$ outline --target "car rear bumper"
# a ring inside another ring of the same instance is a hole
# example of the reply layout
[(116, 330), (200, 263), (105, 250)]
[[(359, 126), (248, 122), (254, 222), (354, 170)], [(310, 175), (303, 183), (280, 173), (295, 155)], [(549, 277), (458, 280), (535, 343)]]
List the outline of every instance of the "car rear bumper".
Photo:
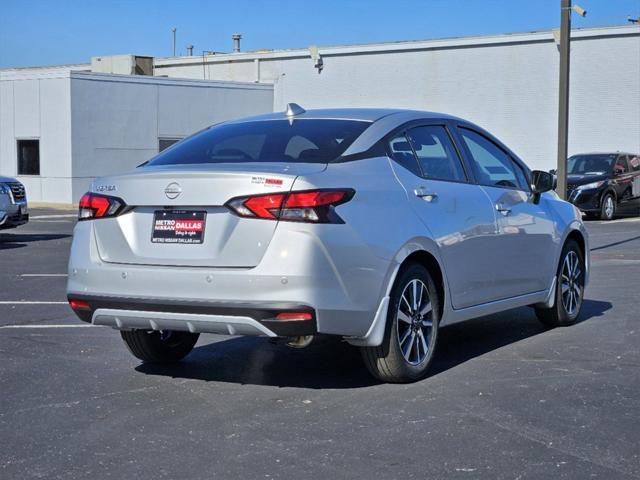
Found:
[[(69, 300), (81, 301), (88, 304), (88, 308), (77, 309), (73, 310), (81, 320), (92, 324), (108, 326), (121, 330), (135, 329), (188, 331), (194, 333), (208, 333), (232, 335), (260, 335), (272, 337), (287, 337), (317, 334), (317, 328), (315, 311), (308, 306), (289, 303), (270, 304), (248, 303), (223, 304), (207, 302), (168, 301), (154, 298), (110, 297), (90, 296), (75, 294), (68, 296)], [(275, 317), (282, 313), (307, 313), (310, 318), (306, 320), (280, 320)]]
[[(82, 312), (85, 321), (123, 328), (140, 328), (138, 318), (147, 318), (157, 323), (176, 320), (175, 329), (190, 330), (189, 321), (202, 332), (294, 336), (316, 333), (360, 337), (368, 332), (384, 292), (390, 263), (369, 253), (361, 244), (345, 246), (345, 242), (357, 242), (346, 234), (338, 237), (342, 248), (335, 248), (313, 231), (300, 231), (303, 227), (294, 225), (275, 234), (260, 264), (253, 268), (223, 268), (180, 266), (118, 264), (104, 262), (99, 256), (91, 222), (79, 222), (75, 228), (69, 264), (67, 292), (70, 299), (87, 299), (91, 306), (90, 316)], [(292, 311), (313, 312), (312, 321), (296, 326), (293, 322), (273, 321), (275, 315)], [(207, 315), (206, 325), (183, 315)], [(115, 321), (126, 312), (147, 312), (130, 316), (126, 320)], [(251, 333), (247, 333), (246, 324), (252, 324)]]

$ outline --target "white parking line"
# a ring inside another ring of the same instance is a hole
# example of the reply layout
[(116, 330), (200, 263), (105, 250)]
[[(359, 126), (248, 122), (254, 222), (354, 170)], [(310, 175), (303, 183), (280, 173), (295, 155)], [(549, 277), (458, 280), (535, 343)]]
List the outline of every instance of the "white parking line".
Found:
[(68, 305), (68, 302), (54, 301), (24, 301), (0, 301), (0, 305), (16, 305), (20, 304), (29, 305)]
[(57, 215), (46, 215), (34, 216), (30, 216), (30, 220), (50, 219), (59, 218), (76, 218), (78, 214), (59, 214)]
[(21, 277), (66, 277), (69, 275), (67, 274), (20, 274)]
[(77, 328), (96, 327), (100, 327), (103, 325), (83, 324), (54, 324), (52, 325), (8, 325), (0, 326), (0, 329), (34, 329), (57, 328)]
[(72, 222), (72, 220), (70, 219), (57, 219), (47, 220), (41, 219), (37, 219), (30, 222), (33, 223), (62, 223), (67, 224)]
[(624, 218), (607, 221), (598, 221), (597, 224), (604, 225), (610, 224), (627, 223), (631, 223), (640, 222), (640, 217), (630, 217), (628, 218)]

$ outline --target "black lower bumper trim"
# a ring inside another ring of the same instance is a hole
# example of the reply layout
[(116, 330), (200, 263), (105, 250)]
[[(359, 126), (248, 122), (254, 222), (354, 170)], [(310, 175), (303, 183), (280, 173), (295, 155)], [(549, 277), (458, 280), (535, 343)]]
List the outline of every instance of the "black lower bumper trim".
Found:
[[(138, 311), (233, 316), (249, 317), (257, 321), (279, 336), (287, 337), (294, 336), (313, 335), (317, 333), (317, 325), (315, 312), (313, 308), (292, 302), (279, 302), (266, 304), (255, 302), (245, 302), (221, 303), (198, 301), (184, 301), (180, 300), (170, 301), (158, 299), (123, 297), (97, 296), (78, 294), (69, 294), (68, 299), (80, 300), (88, 303), (90, 308), (85, 310), (79, 309), (73, 311), (81, 320), (90, 323), (94, 312), (98, 309), (133, 310)], [(311, 320), (284, 321), (275, 319), (278, 314), (287, 312), (302, 312), (311, 314)]]
[(28, 223), (29, 219), (29, 214), (13, 214), (15, 215), (8, 216), (5, 221), (1, 226), (0, 224), (0, 229), (14, 228)]

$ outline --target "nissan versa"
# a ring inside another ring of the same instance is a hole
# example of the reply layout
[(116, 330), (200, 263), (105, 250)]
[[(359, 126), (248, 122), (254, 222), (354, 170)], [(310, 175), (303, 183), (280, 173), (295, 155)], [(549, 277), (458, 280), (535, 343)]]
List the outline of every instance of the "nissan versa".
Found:
[(145, 362), (174, 362), (190, 353), (200, 333), (281, 337), (294, 346), (305, 346), (317, 334), (335, 335), (360, 348), (366, 365), (374, 376), (388, 382), (409, 382), (425, 377), (437, 346), (439, 327), (520, 306), (532, 306), (540, 320), (549, 326), (572, 325), (579, 314), (589, 270), (588, 237), (578, 209), (552, 193), (553, 177), (547, 172), (531, 171), (511, 150), (480, 127), (456, 117), (419, 111), (363, 109), (309, 110), (289, 103), (287, 111), (214, 125), (176, 144), (128, 174), (97, 179), (80, 201), (69, 264), (68, 301), (82, 321), (117, 328), (132, 354)]

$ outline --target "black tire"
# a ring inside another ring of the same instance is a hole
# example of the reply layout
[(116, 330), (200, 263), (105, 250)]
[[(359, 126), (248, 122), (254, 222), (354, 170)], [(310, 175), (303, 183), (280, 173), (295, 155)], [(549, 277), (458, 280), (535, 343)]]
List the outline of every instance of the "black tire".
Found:
[(131, 353), (136, 357), (144, 362), (153, 363), (169, 363), (176, 362), (180, 360), (190, 353), (199, 338), (199, 334), (187, 332), (171, 331), (157, 331), (132, 330), (128, 331), (121, 331), (121, 336)]
[[(383, 341), (379, 347), (362, 347), (361, 352), (366, 366), (373, 376), (385, 382), (396, 383), (404, 383), (416, 381), (426, 376), (436, 348), (441, 308), (434, 281), (426, 268), (418, 264), (412, 264), (399, 272), (391, 292)], [(405, 292), (407, 288), (413, 288), (413, 280), (421, 292), (417, 296), (420, 305), (412, 316), (405, 312), (411, 306), (413, 290)], [(400, 320), (399, 310), (402, 301), (404, 320)], [(408, 304), (403, 301), (403, 293), (410, 294)], [(408, 359), (401, 347), (401, 342), (408, 351)], [(429, 301), (432, 310), (427, 311)], [(419, 310), (427, 312), (420, 316)], [(421, 360), (421, 350), (424, 357)], [(400, 340), (402, 335), (404, 343)], [(410, 318), (409, 323), (405, 318)]]
[(608, 193), (603, 196), (601, 204), (600, 219), (605, 221), (612, 220), (616, 212), (616, 201), (612, 193)]
[[(556, 276), (556, 282), (555, 303), (553, 307), (549, 308), (536, 307), (535, 312), (538, 319), (544, 324), (549, 327), (554, 327), (569, 326), (577, 322), (579, 316), (584, 294), (585, 274), (585, 269), (584, 254), (576, 241), (569, 239), (563, 248)], [(562, 278), (565, 273), (566, 263), (571, 254), (577, 256), (577, 264), (579, 272), (574, 279), (568, 282)], [(563, 294), (563, 285), (568, 285), (569, 289), (573, 289), (574, 283), (579, 286), (580, 292), (572, 310), (566, 304), (573, 305), (567, 301), (566, 293)]]

